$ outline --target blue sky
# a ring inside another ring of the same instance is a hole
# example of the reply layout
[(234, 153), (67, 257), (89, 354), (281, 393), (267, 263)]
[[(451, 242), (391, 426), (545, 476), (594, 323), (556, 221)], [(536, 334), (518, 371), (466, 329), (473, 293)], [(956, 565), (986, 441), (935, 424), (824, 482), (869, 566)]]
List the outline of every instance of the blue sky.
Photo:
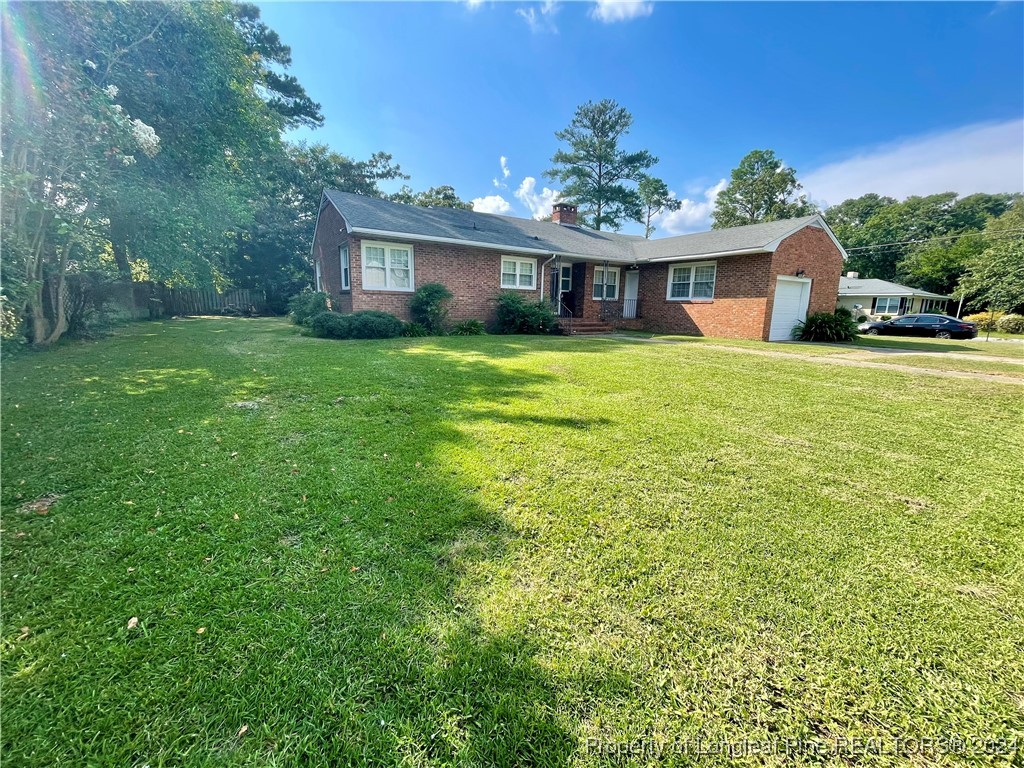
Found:
[(660, 235), (707, 229), (714, 192), (746, 152), (769, 147), (795, 168), (810, 198), (826, 206), (869, 191), (901, 197), (951, 190), (959, 193), (1021, 191), (1024, 183), (1024, 3), (820, 3), (472, 2), (443, 3), (261, 3), (263, 18), (293, 49), (293, 73), (322, 106), (326, 121), (322, 129), (295, 131), (289, 138), (320, 142), (360, 159), (380, 150), (392, 153), (418, 189), (448, 183), (482, 210), (525, 216), (547, 213), (557, 187), (541, 176), (558, 144), (552, 133), (568, 124), (578, 104), (611, 97), (632, 112), (636, 122), (622, 146), (652, 150), (662, 161), (654, 170), (683, 202), (683, 209), (659, 222)]

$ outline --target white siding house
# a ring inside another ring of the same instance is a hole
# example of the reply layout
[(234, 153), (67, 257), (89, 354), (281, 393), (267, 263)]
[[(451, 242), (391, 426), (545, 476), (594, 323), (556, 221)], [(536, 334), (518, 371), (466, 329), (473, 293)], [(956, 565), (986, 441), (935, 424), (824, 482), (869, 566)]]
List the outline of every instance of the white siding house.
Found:
[(929, 312), (942, 314), (946, 313), (950, 297), (878, 279), (861, 279), (856, 272), (850, 272), (840, 279), (837, 305), (851, 311), (855, 318), (865, 315), (872, 319), (877, 319), (883, 316), (897, 317), (902, 315)]

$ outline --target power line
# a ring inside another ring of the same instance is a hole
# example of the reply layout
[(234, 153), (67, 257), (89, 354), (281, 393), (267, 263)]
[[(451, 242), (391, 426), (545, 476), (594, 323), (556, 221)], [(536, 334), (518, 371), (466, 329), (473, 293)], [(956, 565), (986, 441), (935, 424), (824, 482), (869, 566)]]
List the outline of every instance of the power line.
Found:
[(848, 252), (879, 248), (917, 244), (954, 239), (967, 236), (977, 235), (989, 240), (1018, 236), (1012, 233), (1024, 233), (1024, 228), (1020, 229), (1004, 230), (997, 233), (987, 235), (982, 231), (959, 233), (961, 234), (914, 240), (886, 243), (881, 243), (872, 245), (849, 248), (844, 249)]

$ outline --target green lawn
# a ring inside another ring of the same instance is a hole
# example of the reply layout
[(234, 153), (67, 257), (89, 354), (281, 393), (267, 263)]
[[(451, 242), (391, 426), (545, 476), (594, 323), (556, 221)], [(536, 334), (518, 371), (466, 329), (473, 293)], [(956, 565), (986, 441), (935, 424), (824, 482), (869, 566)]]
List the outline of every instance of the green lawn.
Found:
[[(195, 320), (133, 325), (119, 337), (6, 360), (3, 371), (2, 755), (11, 766), (654, 765), (649, 756), (597, 754), (592, 738), (611, 746), (632, 741), (882, 738), (886, 755), (704, 756), (700, 765), (942, 765), (936, 754), (892, 755), (893, 737), (1024, 737), (1024, 414), (1020, 385), (845, 367), (711, 349), (701, 344), (647, 344), (611, 339), (480, 337), (345, 343), (305, 338), (278, 320)], [(47, 493), (63, 494), (45, 515), (21, 506)], [(1012, 763), (1005, 755), (942, 758), (951, 764)]]

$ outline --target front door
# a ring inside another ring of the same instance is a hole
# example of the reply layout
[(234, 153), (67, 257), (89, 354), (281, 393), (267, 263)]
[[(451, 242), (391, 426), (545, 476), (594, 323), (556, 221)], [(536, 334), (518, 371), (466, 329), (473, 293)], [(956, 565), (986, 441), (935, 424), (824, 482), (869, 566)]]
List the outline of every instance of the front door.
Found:
[(638, 294), (639, 274), (639, 270), (627, 270), (625, 274), (624, 291), (623, 319), (635, 319), (638, 315)]

